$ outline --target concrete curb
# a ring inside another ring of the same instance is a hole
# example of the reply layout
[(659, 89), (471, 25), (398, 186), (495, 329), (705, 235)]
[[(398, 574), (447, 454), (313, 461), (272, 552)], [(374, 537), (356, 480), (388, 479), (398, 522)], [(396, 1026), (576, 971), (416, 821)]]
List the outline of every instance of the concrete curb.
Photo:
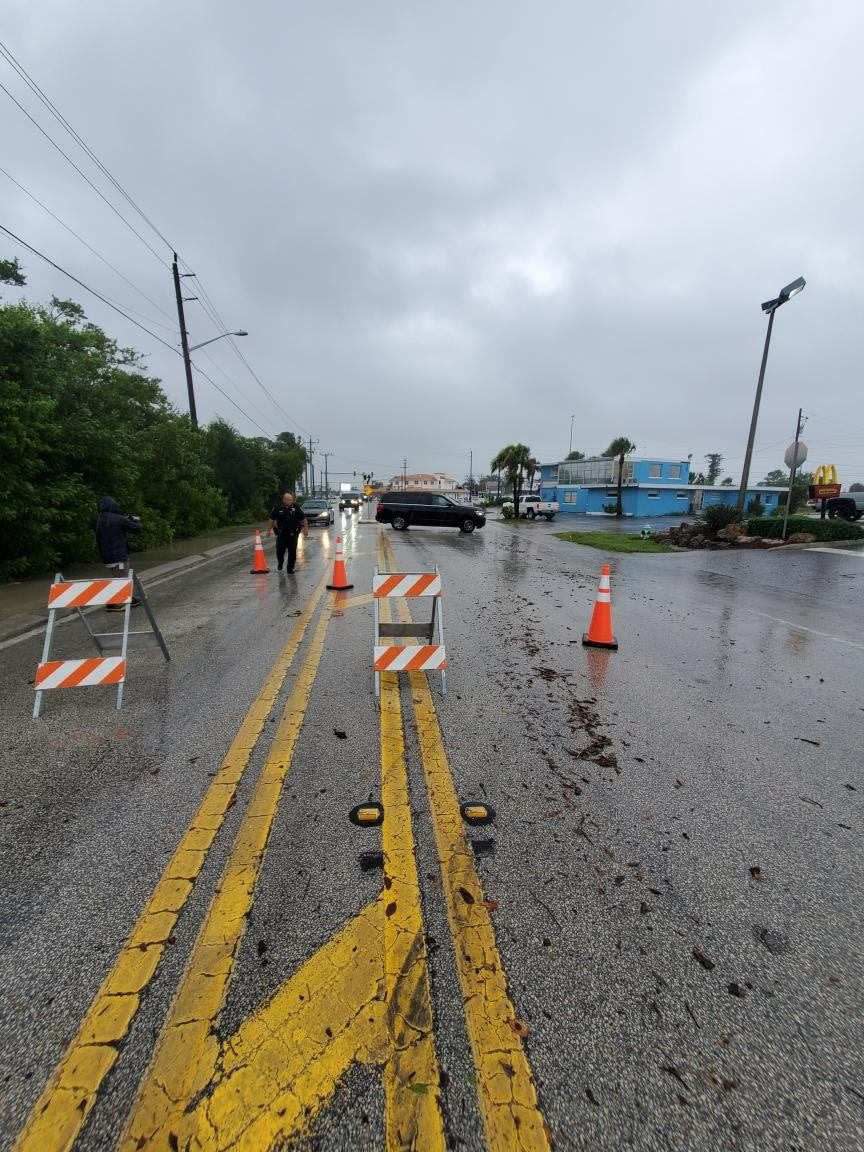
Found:
[[(243, 538), (205, 551), (201, 553), (184, 557), (135, 572), (145, 587), (155, 586), (198, 568), (244, 547), (252, 548), (249, 539)], [(9, 622), (8, 627), (0, 620), (0, 649), (10, 646), (17, 642), (43, 631), (47, 621), (47, 609), (44, 614), (14, 617)], [(57, 626), (61, 626), (66, 620), (59, 620)], [(64, 619), (75, 619), (71, 616)]]

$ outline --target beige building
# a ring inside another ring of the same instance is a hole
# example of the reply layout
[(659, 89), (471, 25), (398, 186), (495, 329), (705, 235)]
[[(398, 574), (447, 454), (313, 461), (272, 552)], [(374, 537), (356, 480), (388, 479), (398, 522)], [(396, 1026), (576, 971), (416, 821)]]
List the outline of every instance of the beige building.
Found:
[(444, 473), (419, 473), (406, 475), (398, 474), (393, 476), (388, 484), (391, 488), (401, 490), (427, 490), (455, 492), (458, 482), (456, 478)]

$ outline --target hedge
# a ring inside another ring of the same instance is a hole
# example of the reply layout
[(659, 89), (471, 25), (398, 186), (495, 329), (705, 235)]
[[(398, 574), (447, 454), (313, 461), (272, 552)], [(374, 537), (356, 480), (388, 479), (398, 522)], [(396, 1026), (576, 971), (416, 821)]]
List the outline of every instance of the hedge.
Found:
[[(864, 539), (864, 529), (855, 524), (840, 520), (826, 520), (802, 516), (789, 516), (787, 528), (787, 536), (796, 533), (808, 533), (821, 541)], [(747, 535), (770, 538), (778, 538), (782, 537), (783, 523), (782, 518), (763, 517), (748, 519), (747, 524)]]

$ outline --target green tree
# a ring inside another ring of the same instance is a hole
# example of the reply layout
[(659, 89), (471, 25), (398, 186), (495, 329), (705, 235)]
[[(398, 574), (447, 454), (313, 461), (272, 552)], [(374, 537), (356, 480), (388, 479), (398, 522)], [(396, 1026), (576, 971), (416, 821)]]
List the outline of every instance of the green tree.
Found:
[[(792, 489), (790, 507), (790, 512), (794, 512), (798, 508), (805, 504), (809, 495), (809, 487), (812, 482), (812, 472), (797, 471)], [(763, 480), (758, 483), (758, 487), (788, 487), (790, 482), (790, 474), (780, 469), (774, 469), (767, 474)]]
[[(75, 561), (96, 560), (93, 528), (99, 497), (109, 494), (144, 522), (139, 546), (145, 547), (210, 529), (235, 519), (263, 516), (277, 491), (294, 486), (305, 461), (305, 452), (290, 432), (275, 438), (245, 438), (222, 420), (198, 431), (171, 406), (158, 380), (148, 375), (135, 351), (120, 347), (104, 331), (89, 322), (80, 304), (54, 297), (47, 307), (17, 302), (0, 305), (0, 551), (0, 579), (49, 571)], [(16, 261), (1, 261), (0, 278), (16, 284), (24, 280)]]
[(721, 471), (724, 457), (719, 453), (709, 453), (704, 457), (708, 463), (707, 476), (707, 484), (712, 486), (716, 484)]
[(579, 461), (585, 459), (585, 456), (583, 452), (576, 450), (571, 450), (568, 454), (565, 459), (568, 461)]
[(519, 503), (525, 476), (528, 470), (531, 459), (531, 451), (525, 444), (515, 443), (503, 447), (493, 459), (490, 466), (493, 471), (505, 471), (513, 495), (514, 515), (518, 520), (519, 514)]
[(774, 469), (767, 474), (762, 481), (759, 482), (758, 486), (765, 486), (774, 487), (788, 485), (789, 481), (789, 473), (785, 472), (781, 469)]
[(732, 486), (734, 482), (732, 476), (727, 475), (722, 481), (721, 484), (723, 486)]
[(4, 259), (0, 259), (0, 283), (4, 283), (19, 287), (24, 286), (26, 281), (17, 259), (8, 260)]
[(625, 456), (635, 450), (636, 445), (626, 437), (621, 436), (614, 439), (602, 455), (607, 458), (618, 458), (617, 488), (616, 499), (616, 517), (621, 518), (623, 514), (622, 490), (623, 484), (623, 471)]

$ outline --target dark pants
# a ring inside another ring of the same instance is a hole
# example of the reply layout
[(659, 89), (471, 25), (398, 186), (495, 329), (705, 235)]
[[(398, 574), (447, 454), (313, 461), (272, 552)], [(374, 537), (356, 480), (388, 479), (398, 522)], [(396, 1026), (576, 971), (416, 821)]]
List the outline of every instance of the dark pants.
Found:
[(277, 566), (281, 570), (287, 552), (287, 567), (290, 572), (294, 569), (296, 561), (297, 544), (298, 538), (297, 534), (289, 534), (277, 533), (276, 541)]

